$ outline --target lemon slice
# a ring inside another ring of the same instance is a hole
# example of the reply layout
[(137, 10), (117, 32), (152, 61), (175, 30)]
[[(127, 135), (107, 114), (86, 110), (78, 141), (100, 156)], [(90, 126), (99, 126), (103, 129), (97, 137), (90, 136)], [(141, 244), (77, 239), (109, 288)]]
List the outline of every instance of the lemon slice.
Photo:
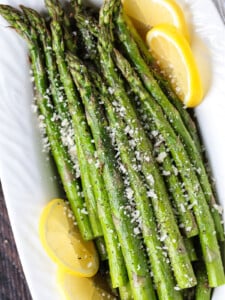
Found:
[(181, 8), (174, 0), (122, 0), (123, 4), (125, 13), (132, 18), (134, 22), (134, 26), (138, 26), (137, 29), (142, 31), (149, 27), (153, 27), (160, 24), (164, 23), (169, 24), (175, 26), (188, 41), (190, 39), (188, 27), (186, 22), (185, 17)]
[(73, 215), (68, 205), (63, 199), (53, 199), (43, 210), (39, 223), (39, 235), (44, 248), (53, 261), (68, 272), (81, 277), (90, 277), (96, 274), (98, 270), (99, 264), (98, 256), (92, 241), (84, 241), (81, 236), (77, 227), (74, 223)]
[(155, 27), (147, 33), (146, 40), (152, 54), (168, 79), (169, 79), (174, 90), (186, 107), (195, 107), (202, 101), (203, 93), (202, 83), (196, 62), (190, 47), (186, 40), (175, 27), (163, 24)]
[(145, 23), (145, 18), (140, 7), (139, 6), (139, 0), (122, 0), (125, 13), (129, 16), (133, 24), (133, 25), (139, 33), (144, 40), (145, 38), (145, 36), (147, 32), (151, 27), (149, 24)]
[(63, 270), (60, 267), (57, 271), (57, 280), (59, 285), (61, 289), (62, 294), (66, 300), (104, 300), (108, 299), (109, 300), (116, 299), (110, 292), (105, 279), (98, 274), (91, 278), (81, 278), (68, 273)]

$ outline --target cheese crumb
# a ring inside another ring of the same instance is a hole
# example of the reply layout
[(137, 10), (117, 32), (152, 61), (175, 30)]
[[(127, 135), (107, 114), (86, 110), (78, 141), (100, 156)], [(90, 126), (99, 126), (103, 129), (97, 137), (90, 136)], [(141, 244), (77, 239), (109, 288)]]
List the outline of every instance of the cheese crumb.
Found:
[(166, 152), (163, 152), (159, 153), (158, 157), (156, 159), (158, 163), (163, 163), (164, 159), (167, 157), (167, 153)]

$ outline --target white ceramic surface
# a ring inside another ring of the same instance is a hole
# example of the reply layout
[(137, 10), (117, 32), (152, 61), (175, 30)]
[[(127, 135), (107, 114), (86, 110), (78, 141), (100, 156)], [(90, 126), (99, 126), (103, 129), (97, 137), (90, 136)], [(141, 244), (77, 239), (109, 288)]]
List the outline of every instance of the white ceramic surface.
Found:
[[(0, 176), (11, 222), (19, 253), (27, 280), (34, 300), (61, 300), (60, 294), (55, 281), (55, 267), (45, 253), (40, 244), (38, 236), (38, 220), (42, 208), (50, 199), (60, 195), (54, 182), (52, 169), (47, 157), (42, 151), (37, 123), (31, 109), (32, 97), (32, 85), (30, 81), (29, 68), (26, 44), (14, 31), (7, 27), (7, 23), (0, 17)], [(185, 11), (191, 21), (194, 37), (193, 41), (196, 54), (200, 59), (203, 72), (208, 74), (205, 78), (208, 85), (205, 100), (196, 110), (197, 117), (217, 185), (217, 190), (220, 203), (225, 207), (225, 195), (224, 191), (225, 173), (225, 86), (224, 82), (225, 76), (225, 62), (224, 58), (225, 48), (225, 28), (211, 0), (180, 0), (181, 4), (185, 7)], [(32, 7), (40, 11), (44, 8), (43, 0), (1, 0), (1, 4), (9, 4), (15, 6), (22, 4)], [(220, 287), (214, 293), (213, 300), (222, 300), (225, 293), (225, 287)], [(101, 0), (89, 0), (90, 3), (101, 3)]]

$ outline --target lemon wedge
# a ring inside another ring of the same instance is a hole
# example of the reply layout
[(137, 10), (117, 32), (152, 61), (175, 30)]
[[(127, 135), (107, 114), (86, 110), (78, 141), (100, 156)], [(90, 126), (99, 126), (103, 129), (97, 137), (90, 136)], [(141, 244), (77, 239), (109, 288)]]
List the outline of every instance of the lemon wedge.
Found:
[(62, 294), (65, 300), (103, 300), (107, 299), (109, 300), (116, 299), (110, 292), (105, 279), (98, 274), (91, 278), (81, 278), (68, 273), (63, 270), (60, 267), (57, 271), (57, 281), (61, 289)]
[(132, 18), (134, 25), (139, 32), (140, 29), (141, 33), (147, 28), (150, 29), (150, 28), (163, 23), (169, 24), (175, 26), (188, 41), (190, 40), (189, 30), (186, 22), (185, 17), (181, 8), (174, 0), (122, 0), (125, 13)]
[(47, 253), (54, 262), (63, 269), (72, 274), (82, 277), (91, 277), (97, 273), (99, 266), (99, 260), (93, 241), (84, 241), (80, 235), (79, 230), (74, 221), (73, 216), (68, 204), (63, 199), (54, 199), (46, 205), (41, 215), (39, 223), (39, 233), (42, 244)]
[(155, 27), (148, 32), (146, 38), (147, 43), (151, 52), (167, 78), (169, 79), (174, 90), (186, 107), (195, 107), (203, 100), (203, 91), (202, 84), (198, 68), (194, 57), (190, 47), (186, 40), (174, 26), (162, 24)]

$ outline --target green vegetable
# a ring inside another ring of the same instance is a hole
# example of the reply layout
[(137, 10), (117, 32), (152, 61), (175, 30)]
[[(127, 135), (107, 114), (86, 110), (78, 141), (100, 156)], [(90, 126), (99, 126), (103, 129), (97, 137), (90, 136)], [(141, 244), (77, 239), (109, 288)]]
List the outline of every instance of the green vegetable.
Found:
[(134, 27), (128, 16), (123, 15), (124, 20), (127, 24), (129, 29), (125, 30), (129, 30), (132, 37), (136, 43), (142, 57), (151, 70), (154, 77), (163, 91), (167, 96), (170, 101), (175, 107), (178, 110), (183, 122), (188, 130), (192, 138), (195, 142), (195, 144), (200, 154), (202, 150), (198, 132), (195, 124), (187, 110), (174, 92), (168, 80), (163, 77), (155, 60), (151, 54), (143, 40), (138, 33)]
[(189, 255), (191, 261), (194, 262), (192, 261), (197, 261), (198, 259), (197, 254), (195, 249), (194, 240), (195, 239), (189, 238), (184, 238), (184, 240), (185, 246)]
[(149, 194), (151, 191), (147, 189), (138, 170), (138, 163), (136, 160), (133, 150), (130, 148), (129, 141), (124, 134), (126, 131), (126, 125), (121, 118), (117, 116), (116, 108), (114, 108), (111, 102), (113, 100), (107, 89), (102, 83), (101, 79), (96, 73), (95, 76), (96, 80), (94, 81), (101, 94), (101, 99), (104, 103), (106, 108), (111, 130), (115, 133), (115, 138), (125, 173), (132, 189), (134, 200), (136, 203), (136, 208), (132, 214), (137, 217), (137, 222), (141, 222), (137, 226), (136, 230), (142, 232), (145, 244), (150, 261), (150, 265), (153, 275), (154, 284), (158, 295), (159, 299), (182, 299), (181, 294), (173, 288), (176, 284), (169, 263), (169, 259), (164, 257), (166, 253), (164, 243), (161, 242), (164, 238), (158, 234), (158, 230)]
[(53, 156), (69, 202), (74, 213), (81, 233), (83, 238), (87, 240), (92, 239), (93, 235), (90, 224), (88, 215), (81, 213), (85, 209), (84, 200), (81, 196), (81, 187), (74, 174), (74, 171), (67, 152), (65, 148), (62, 144), (62, 141), (60, 137), (60, 127), (58, 122), (53, 121), (54, 112), (52, 108), (51, 100), (47, 92), (49, 88), (49, 84), (45, 67), (42, 57), (41, 49), (39, 47), (36, 40), (36, 35), (33, 29), (26, 24), (23, 15), (17, 10), (9, 6), (1, 5), (0, 8), (0, 13), (26, 40), (28, 44), (36, 88), (36, 93), (37, 103), (40, 113), (43, 117), (47, 135), (51, 146), (51, 151)]
[[(51, 1), (47, 0), (46, 4), (53, 18), (51, 24), (51, 28), (53, 44), (53, 49), (55, 53), (60, 77), (63, 84), (68, 101), (69, 110), (72, 118), (75, 134), (75, 140), (78, 151), (80, 146), (82, 149), (86, 164), (86, 170), (83, 171), (83, 175), (86, 171), (90, 176), (90, 178), (95, 197), (97, 200), (98, 212), (107, 248), (113, 287), (117, 287), (126, 284), (126, 273), (122, 253), (119, 245), (118, 244), (118, 239), (112, 220), (107, 192), (103, 180), (102, 173), (99, 171), (101, 167), (98, 162), (100, 158), (96, 156), (96, 148), (92, 141), (93, 138), (89, 127), (87, 123), (86, 116), (83, 107), (71, 76), (65, 59), (64, 44), (61, 27), (58, 21), (54, 16), (54, 12), (51, 12), (52, 6)], [(79, 164), (83, 159), (83, 157), (79, 155), (79, 150), (77, 153)]]
[[(145, 62), (141, 56), (138, 47), (133, 38), (125, 21), (123, 11), (120, 6), (120, 10), (115, 19), (117, 26), (117, 30), (118, 36), (129, 57), (143, 82), (146, 88), (149, 92), (159, 104), (162, 108), (168, 120), (172, 125), (175, 131), (179, 134), (180, 138), (185, 145), (185, 149), (190, 157), (195, 167), (197, 175), (206, 199), (210, 207), (211, 212), (213, 216), (214, 221), (219, 240), (224, 241), (224, 231), (223, 227), (221, 223), (221, 218), (219, 212), (215, 208), (216, 201), (212, 191), (204, 165), (202, 161), (202, 157), (198, 150), (188, 131), (185, 126), (179, 113), (173, 105), (169, 101), (159, 86), (157, 82), (154, 78), (151, 72), (149, 66)], [(120, 0), (117, 0), (118, 5), (121, 5)]]
[(98, 104), (96, 95), (92, 91), (92, 87), (88, 78), (85, 66), (81, 63), (77, 57), (68, 54), (69, 67), (84, 104), (88, 118), (89, 125), (91, 128), (101, 165), (103, 166), (102, 171), (103, 176), (109, 197), (112, 215), (125, 261), (134, 299), (155, 299), (154, 292), (148, 268), (148, 263), (143, 249), (141, 240), (134, 235), (135, 229), (135, 225), (132, 221), (129, 212), (129, 202), (125, 195), (125, 187), (120, 173), (116, 168), (115, 154), (112, 148), (109, 134), (107, 130), (108, 125), (101, 109)]
[(209, 300), (211, 299), (211, 295), (212, 289), (210, 288), (207, 276), (207, 272), (203, 262), (199, 263), (196, 264), (196, 274), (198, 281), (198, 283), (196, 287), (195, 296), (195, 300)]
[(113, 47), (112, 42), (113, 38), (112, 33), (112, 27), (113, 11), (116, 7), (115, 5), (116, 1), (106, 1), (101, 11), (100, 18), (100, 31), (98, 48), (99, 50), (102, 68), (103, 73), (110, 89), (113, 93), (115, 101), (114, 106), (117, 106), (120, 113), (120, 117), (125, 117), (128, 126), (132, 132), (136, 148), (141, 157), (140, 162), (142, 170), (149, 187), (156, 196), (151, 198), (154, 210), (162, 235), (168, 237), (165, 241), (168, 251), (170, 259), (179, 288), (187, 288), (195, 285), (196, 281), (194, 273), (180, 233), (177, 225), (161, 174), (159, 172), (158, 167), (151, 156), (152, 150), (152, 146), (137, 118), (137, 116), (123, 86), (123, 83), (115, 69), (114, 63), (111, 57), (113, 53)]
[[(199, 233), (203, 255), (206, 265), (209, 278), (210, 286), (214, 287), (223, 284), (225, 280), (224, 272), (218, 242), (215, 233), (215, 226), (207, 203), (198, 180), (191, 163), (187, 155), (183, 145), (171, 127), (168, 121), (164, 117), (160, 108), (151, 96), (147, 93), (135, 71), (131, 67), (128, 61), (118, 52), (116, 52), (117, 61), (124, 76), (128, 81), (132, 87), (132, 88), (139, 97), (145, 110), (148, 114), (150, 119), (152, 119), (157, 129), (162, 135), (172, 155), (184, 184), (189, 197), (189, 200), (193, 209), (199, 229)], [(127, 103), (125, 107), (129, 107)], [(212, 258), (212, 252), (214, 253)]]
[[(58, 75), (58, 70), (55, 56), (53, 52), (52, 45), (52, 39), (50, 33), (47, 28), (45, 21), (36, 11), (26, 7), (22, 6), (24, 12), (28, 18), (31, 24), (35, 24), (35, 27), (39, 34), (39, 37), (41, 41), (45, 58), (47, 70), (48, 70), (48, 79), (49, 79), (52, 97), (55, 107), (55, 113), (60, 119), (61, 133), (64, 129), (65, 131), (64, 135), (68, 134), (68, 130), (73, 132), (71, 117), (68, 110), (68, 105), (67, 101), (62, 84)], [(102, 230), (99, 219), (97, 210), (97, 206), (92, 187), (90, 180), (90, 176), (86, 169), (85, 159), (82, 147), (79, 147), (78, 151), (81, 158), (79, 162), (79, 166), (82, 177), (82, 184), (87, 210), (94, 236), (94, 237), (102, 236)], [(73, 164), (74, 163), (73, 159), (74, 153), (71, 159)], [(70, 147), (66, 151), (71, 152)], [(75, 142), (72, 146), (75, 148)], [(66, 126), (63, 125), (66, 123)]]

